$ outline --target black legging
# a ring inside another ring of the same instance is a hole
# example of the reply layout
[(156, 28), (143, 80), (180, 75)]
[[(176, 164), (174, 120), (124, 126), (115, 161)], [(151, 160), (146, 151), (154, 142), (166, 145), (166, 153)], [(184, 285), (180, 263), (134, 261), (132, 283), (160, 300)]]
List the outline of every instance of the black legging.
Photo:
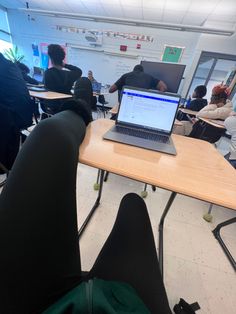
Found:
[[(76, 206), (76, 169), (78, 157), (78, 148), (84, 137), (85, 125), (80, 117), (69, 111), (65, 111), (41, 122), (27, 139), (17, 158), (12, 171), (0, 197), (0, 313), (7, 314), (25, 314), (40, 313), (66, 293), (82, 281), (81, 272)], [(150, 221), (144, 201), (138, 196), (134, 194), (128, 194), (122, 200), (116, 221), (111, 233), (88, 276), (127, 282), (134, 287), (152, 313), (159, 313), (166, 314), (170, 312), (159, 269)]]

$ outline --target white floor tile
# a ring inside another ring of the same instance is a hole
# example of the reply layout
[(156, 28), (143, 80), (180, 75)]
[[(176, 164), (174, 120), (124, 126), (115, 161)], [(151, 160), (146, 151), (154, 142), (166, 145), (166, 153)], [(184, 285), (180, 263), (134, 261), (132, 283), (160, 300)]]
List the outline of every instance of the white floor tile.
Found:
[[(201, 307), (199, 314), (235, 314), (236, 302), (236, 278), (235, 273), (217, 241), (213, 236), (212, 231), (218, 223), (236, 216), (236, 212), (215, 205), (212, 212), (213, 218), (212, 223), (206, 222), (202, 217), (208, 210), (210, 204), (181, 195), (177, 195), (167, 216), (165, 224), (164, 243), (164, 257), (165, 283), (171, 308), (182, 297), (191, 303), (198, 301)], [(89, 270), (93, 264), (113, 225), (121, 199), (127, 192), (134, 192), (140, 195), (144, 187), (144, 184), (109, 173), (108, 181), (104, 183), (101, 204), (95, 213), (80, 241), (83, 270)], [(94, 203), (98, 193), (93, 188), (97, 175), (97, 170), (83, 165), (79, 165), (77, 187), (78, 220), (80, 225)], [(157, 188), (156, 192), (152, 191), (151, 186), (147, 186), (148, 195), (145, 199), (152, 225), (156, 244), (158, 239), (158, 225), (160, 218), (171, 192)], [(235, 238), (236, 224), (222, 229), (221, 235), (236, 259), (236, 242)]]

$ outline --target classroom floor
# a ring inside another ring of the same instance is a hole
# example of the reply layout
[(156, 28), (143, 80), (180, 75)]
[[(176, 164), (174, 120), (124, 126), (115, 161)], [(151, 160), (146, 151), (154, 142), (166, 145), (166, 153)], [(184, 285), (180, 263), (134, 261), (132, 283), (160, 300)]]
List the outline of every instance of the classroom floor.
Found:
[[(236, 212), (217, 206), (213, 206), (213, 223), (207, 223), (201, 216), (207, 212), (209, 204), (189, 197), (178, 195), (173, 204), (171, 210), (166, 219), (164, 239), (164, 248), (165, 284), (171, 308), (176, 304), (181, 296), (190, 303), (197, 301), (202, 309), (196, 313), (213, 314), (234, 314), (236, 307), (236, 277), (233, 269), (211, 231), (219, 223), (235, 216)], [(108, 180), (104, 185), (101, 203), (80, 241), (80, 246), (83, 270), (89, 270), (93, 264), (113, 225), (121, 198), (128, 192), (135, 192), (139, 194), (145, 185), (110, 173)], [(78, 169), (77, 196), (79, 225), (83, 221), (96, 198), (97, 192), (92, 189), (96, 180), (97, 170), (92, 168), (79, 164)], [(151, 220), (156, 244), (157, 240), (158, 221), (169, 196), (170, 192), (158, 188), (154, 193), (149, 185), (146, 202)], [(236, 224), (222, 229), (222, 236), (236, 259)]]

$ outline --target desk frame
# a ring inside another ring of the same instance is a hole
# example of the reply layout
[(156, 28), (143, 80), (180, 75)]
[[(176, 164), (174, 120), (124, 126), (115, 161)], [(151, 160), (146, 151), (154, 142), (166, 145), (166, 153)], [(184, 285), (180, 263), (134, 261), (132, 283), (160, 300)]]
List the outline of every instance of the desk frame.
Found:
[[(165, 172), (159, 172), (158, 167), (145, 182), (145, 177), (137, 169), (137, 173), (132, 172), (126, 167), (127, 155), (124, 156), (124, 165), (121, 164), (116, 171), (112, 164), (116, 161), (120, 160), (118, 155), (114, 153), (114, 158), (108, 160), (108, 165), (101, 152), (102, 151), (98, 151), (98, 156), (94, 160), (94, 152), (97, 152), (96, 145), (101, 148), (102, 136), (106, 130), (112, 126), (112, 121), (101, 119), (101, 123), (97, 120), (93, 122), (94, 126), (90, 126), (92, 131), (88, 132), (88, 138), (84, 140), (84, 146), (80, 148), (81, 155), (80, 160), (82, 163), (95, 168), (100, 169), (98, 174), (100, 182), (98, 196), (90, 212), (79, 231), (79, 236), (82, 235), (90, 219), (99, 205), (102, 194), (103, 183), (104, 179), (104, 172), (107, 171), (142, 182), (160, 187), (172, 192), (167, 202), (161, 217), (158, 230), (159, 234), (159, 260), (162, 276), (164, 266), (163, 259), (164, 243), (163, 245), (164, 235), (164, 222), (172, 204), (177, 194), (186, 195), (193, 198), (209, 202), (236, 210), (236, 200), (234, 192), (236, 185), (236, 180), (235, 173), (231, 173), (231, 168), (219, 153), (215, 152), (213, 146), (202, 141), (196, 140), (192, 144), (189, 138), (185, 138), (181, 136), (175, 135), (177, 144), (181, 147), (185, 147), (180, 160), (182, 162), (173, 161), (166, 155), (161, 154), (160, 159), (163, 155), (163, 164), (166, 159), (168, 165), (174, 165), (171, 169), (173, 174), (184, 169), (182, 161), (186, 161), (189, 148), (198, 146), (198, 156), (207, 145), (209, 146), (209, 151), (216, 160), (214, 167), (210, 172), (213, 173), (213, 169), (217, 170), (217, 174), (207, 181), (209, 185), (213, 183), (212, 188), (214, 185), (212, 179), (215, 178), (219, 182), (219, 186), (206, 191), (201, 185), (193, 190), (188, 192), (188, 184), (193, 181), (185, 178), (177, 187), (173, 182), (173, 178), (166, 180)], [(118, 145), (121, 155), (125, 144), (109, 143), (104, 141), (104, 149), (106, 154), (113, 153), (114, 149), (114, 145)], [(192, 169), (192, 167), (186, 169), (197, 174), (199, 158), (195, 158)], [(205, 172), (200, 168), (200, 183), (205, 181)], [(127, 146), (126, 155), (127, 150), (131, 153), (137, 150), (140, 152), (140, 148), (130, 148)], [(154, 153), (152, 152), (148, 153), (149, 158), (154, 158)], [(143, 166), (146, 167), (146, 172), (149, 168), (149, 162)], [(219, 181), (219, 175), (224, 177), (223, 182)], [(209, 163), (205, 161), (205, 168)], [(91, 133), (94, 134), (90, 141)], [(209, 155), (205, 151), (205, 157)], [(137, 158), (138, 165), (140, 159)]]

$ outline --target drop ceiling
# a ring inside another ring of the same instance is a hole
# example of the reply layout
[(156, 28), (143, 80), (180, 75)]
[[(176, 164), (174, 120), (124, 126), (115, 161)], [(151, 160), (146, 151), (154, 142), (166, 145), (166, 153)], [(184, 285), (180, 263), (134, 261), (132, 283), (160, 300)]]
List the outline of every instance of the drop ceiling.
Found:
[[(189, 25), (196, 26), (213, 27), (232, 30), (236, 30), (236, 0), (28, 0), (30, 9), (37, 9), (55, 11), (59, 11), (69, 13), (83, 14), (126, 19), (133, 19), (156, 22)], [(26, 2), (22, 0), (0, 0), (0, 4), (7, 8), (17, 9), (26, 7)]]

